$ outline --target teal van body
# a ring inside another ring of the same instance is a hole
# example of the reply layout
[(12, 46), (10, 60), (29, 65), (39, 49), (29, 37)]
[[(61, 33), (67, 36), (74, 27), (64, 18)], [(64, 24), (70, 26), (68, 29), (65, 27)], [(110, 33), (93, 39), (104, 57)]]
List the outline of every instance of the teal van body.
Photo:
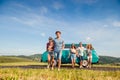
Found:
[[(62, 51), (61, 63), (64, 64), (71, 63), (70, 50), (69, 49), (71, 45), (72, 44), (65, 44), (65, 49), (63, 50)], [(92, 63), (98, 63), (99, 61), (99, 56), (98, 56), (96, 51), (94, 48), (92, 51)], [(41, 62), (47, 62), (48, 61), (47, 57), (48, 53), (46, 50), (42, 55), (41, 58)], [(83, 59), (87, 61), (87, 55), (86, 50), (84, 50), (84, 54)], [(77, 56), (76, 60), (76, 64), (77, 62), (79, 65), (80, 60)], [(80, 44), (75, 44), (76, 47), (80, 46), (78, 45)], [(86, 44), (83, 44), (83, 47), (86, 47)]]

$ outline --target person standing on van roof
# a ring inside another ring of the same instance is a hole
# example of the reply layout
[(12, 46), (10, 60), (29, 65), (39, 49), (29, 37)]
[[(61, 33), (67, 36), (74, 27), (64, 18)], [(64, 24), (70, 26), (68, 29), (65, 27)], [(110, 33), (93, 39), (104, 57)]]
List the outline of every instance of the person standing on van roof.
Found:
[(77, 47), (78, 55), (78, 56), (80, 60), (80, 68), (82, 68), (83, 61), (83, 57), (84, 47), (82, 46), (82, 42), (80, 42), (79, 45), (78, 49)]
[(64, 42), (61, 38), (61, 32), (60, 31), (56, 31), (55, 34), (56, 34), (56, 38), (54, 40), (54, 46), (55, 44), (54, 49), (54, 53), (56, 56), (56, 57), (58, 64), (58, 72), (60, 70), (61, 62), (62, 51), (64, 48)]
[(75, 64), (77, 51), (75, 46), (72, 42), (70, 50), (71, 56), (72, 68), (74, 68)]
[(46, 48), (48, 52), (48, 64), (47, 68), (49, 68), (51, 63), (52, 63), (52, 69), (53, 71), (54, 63), (54, 42), (52, 38), (53, 37), (49, 37), (49, 42), (47, 43), (47, 47)]
[(87, 47), (87, 54), (88, 62), (88, 66), (86, 67), (91, 68), (92, 58), (92, 51), (93, 47), (92, 49), (92, 44), (87, 44), (86, 49)]

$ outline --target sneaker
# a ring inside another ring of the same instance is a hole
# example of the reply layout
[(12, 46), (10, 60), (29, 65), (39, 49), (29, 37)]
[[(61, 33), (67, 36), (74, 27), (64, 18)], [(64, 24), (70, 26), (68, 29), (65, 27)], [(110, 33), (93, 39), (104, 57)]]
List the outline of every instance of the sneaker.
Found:
[(47, 67), (49, 70), (49, 65)]
[(60, 71), (60, 68), (58, 68), (58, 71)]
[(79, 66), (79, 68), (84, 68), (81, 66)]
[(89, 66), (86, 67), (89, 68)]
[(50, 69), (53, 70), (53, 67)]
[(88, 67), (91, 68), (91, 66)]

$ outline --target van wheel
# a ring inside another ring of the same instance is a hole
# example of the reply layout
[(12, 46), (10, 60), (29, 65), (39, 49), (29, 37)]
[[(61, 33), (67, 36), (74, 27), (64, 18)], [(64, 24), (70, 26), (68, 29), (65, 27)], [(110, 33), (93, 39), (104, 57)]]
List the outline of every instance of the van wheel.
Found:
[(83, 67), (86, 67), (88, 65), (88, 61), (87, 60), (83, 60), (83, 65), (82, 63)]

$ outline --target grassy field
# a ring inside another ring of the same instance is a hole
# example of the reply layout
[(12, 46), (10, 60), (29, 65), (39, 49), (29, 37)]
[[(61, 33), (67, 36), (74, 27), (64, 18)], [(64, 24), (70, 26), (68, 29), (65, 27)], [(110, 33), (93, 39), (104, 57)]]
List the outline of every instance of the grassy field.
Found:
[[(46, 69), (30, 69), (14, 68), (0, 68), (0, 80), (119, 80), (120, 78), (120, 71), (103, 71), (93, 70), (77, 69), (61, 69), (59, 72), (56, 67), (54, 70)], [(47, 65), (47, 63), (30, 62), (29, 62), (18, 62), (14, 63), (0, 63), (0, 66), (19, 66), (34, 65)], [(107, 66), (107, 67), (111, 65), (93, 65), (95, 68), (96, 66), (99, 67), (103, 66), (101, 67)], [(69, 63), (68, 65), (70, 65)]]
[(34, 62), (32, 61), (30, 62), (19, 62), (7, 63), (0, 63), (0, 66), (21, 66), (34, 65), (47, 65), (47, 63)]
[[(0, 63), (0, 66), (21, 66), (34, 65), (47, 65), (47, 63), (44, 63), (31, 61), (29, 62), (30, 61), (26, 62), (16, 62), (6, 63), (8, 62), (4, 63)], [(91, 66), (96, 67), (109, 67), (120, 68), (120, 66), (108, 64), (94, 64)], [(71, 64), (61, 64), (64, 65), (71, 66)], [(76, 66), (79, 66), (77, 63)]]
[(50, 69), (24, 69), (16, 68), (8, 69), (10, 68), (6, 68), (4, 69), (0, 69), (0, 80), (119, 80), (120, 78), (120, 71), (97, 71), (89, 70), (73, 69), (62, 69), (59, 71), (56, 70), (58, 69), (54, 69), (52, 72)]
[(115, 65), (111, 64), (94, 64), (91, 66), (96, 67), (111, 67), (116, 68), (120, 68), (120, 66)]
[[(47, 69), (43, 69), (37, 68), (39, 69), (24, 68), (26, 69), (22, 68), (0, 68), (0, 80), (120, 80), (120, 71), (103, 71), (95, 70), (79, 69), (72, 69), (62, 68), (59, 72), (56, 67), (54, 70)], [(47, 66), (47, 63), (34, 62), (28, 59), (20, 58), (12, 56), (14, 57), (2, 57), (4, 56), (0, 57), (0, 67), (3, 66), (19, 66), (36, 65), (43, 65)], [(94, 64), (93, 67), (109, 67), (120, 68), (120, 66), (119, 66), (108, 64), (100, 65), (102, 64)], [(70, 66), (72, 65), (70, 64), (66, 64)], [(79, 66), (77, 65), (76, 65), (77, 67)]]

